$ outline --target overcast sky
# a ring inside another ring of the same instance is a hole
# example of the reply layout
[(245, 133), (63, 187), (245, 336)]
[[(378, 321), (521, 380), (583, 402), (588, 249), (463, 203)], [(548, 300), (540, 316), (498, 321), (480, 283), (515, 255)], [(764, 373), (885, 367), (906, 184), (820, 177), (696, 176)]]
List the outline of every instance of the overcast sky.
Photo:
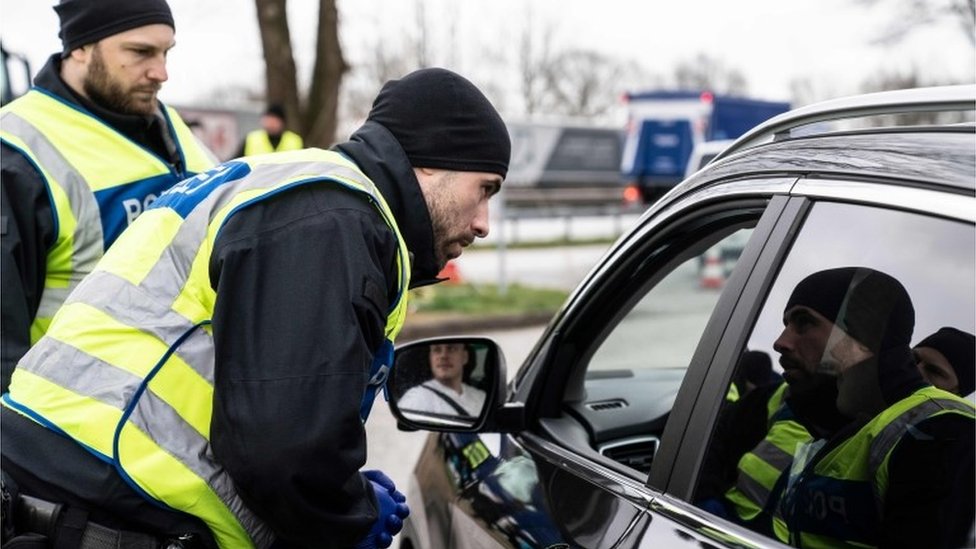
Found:
[[(640, 63), (649, 72), (670, 76), (675, 64), (703, 52), (744, 73), (754, 97), (789, 100), (791, 80), (808, 77), (824, 96), (853, 94), (864, 79), (880, 70), (904, 70), (917, 66), (927, 79), (976, 82), (974, 49), (954, 20), (922, 27), (896, 46), (882, 46), (872, 41), (893, 21), (903, 18), (899, 9), (907, 0), (881, 0), (871, 7), (853, 0), (678, 0), (666, 2), (661, 0), (426, 0), (421, 2), (430, 19), (434, 62), (466, 74), (479, 84), (507, 78), (514, 89), (514, 71), (500, 76), (498, 66), (483, 61), (511, 55), (531, 9), (534, 28), (551, 28), (556, 48), (582, 47)], [(169, 79), (160, 96), (171, 104), (205, 104), (208, 93), (218, 86), (239, 85), (261, 88), (263, 80), (263, 64), (253, 2), (249, 0), (170, 0), (177, 26), (177, 45), (170, 56)], [(415, 10), (419, 0), (339, 0), (341, 38), (348, 61), (356, 65), (366, 59), (367, 46), (381, 38), (397, 45), (416, 32)], [(60, 48), (53, 0), (0, 0), (0, 37), (8, 49), (26, 54), (37, 71), (50, 53)], [(289, 9), (293, 42), (300, 67), (309, 68), (317, 6), (316, 0), (290, 0)], [(943, 5), (951, 0), (928, 0), (930, 5)]]

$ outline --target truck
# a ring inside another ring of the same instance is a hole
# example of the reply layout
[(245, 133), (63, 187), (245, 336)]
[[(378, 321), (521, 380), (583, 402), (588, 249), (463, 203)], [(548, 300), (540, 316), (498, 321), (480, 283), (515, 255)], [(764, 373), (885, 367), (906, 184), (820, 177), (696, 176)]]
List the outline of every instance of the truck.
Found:
[(624, 182), (620, 177), (619, 169), (625, 133), (619, 126), (603, 126), (580, 120), (534, 121), (512, 121), (507, 124), (512, 146), (511, 161), (505, 183), (506, 202), (512, 206), (537, 209), (570, 208), (581, 209), (620, 208), (623, 203)]
[(684, 178), (693, 149), (702, 142), (735, 139), (765, 120), (790, 110), (790, 103), (716, 94), (708, 91), (658, 90), (625, 94), (628, 118), (625, 141), (621, 162), (621, 174), (628, 187), (627, 197), (647, 203), (653, 202)]

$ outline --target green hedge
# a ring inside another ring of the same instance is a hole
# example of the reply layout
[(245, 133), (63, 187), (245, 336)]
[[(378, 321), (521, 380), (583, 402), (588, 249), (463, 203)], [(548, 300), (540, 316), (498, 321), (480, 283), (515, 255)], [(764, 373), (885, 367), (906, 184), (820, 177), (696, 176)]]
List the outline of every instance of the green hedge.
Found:
[(452, 312), (468, 314), (506, 314), (540, 312), (556, 312), (567, 298), (568, 292), (554, 289), (530, 287), (515, 284), (507, 286), (505, 294), (500, 293), (498, 286), (491, 284), (474, 285), (465, 283), (452, 285), (444, 284), (421, 288), (411, 291), (410, 303), (411, 309), (417, 312)]

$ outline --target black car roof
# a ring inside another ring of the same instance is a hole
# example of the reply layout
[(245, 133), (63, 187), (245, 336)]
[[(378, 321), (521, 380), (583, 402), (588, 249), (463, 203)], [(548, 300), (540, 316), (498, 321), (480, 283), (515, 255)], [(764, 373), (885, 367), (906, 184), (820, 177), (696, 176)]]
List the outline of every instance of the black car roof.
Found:
[(687, 190), (722, 180), (769, 175), (814, 176), (863, 180), (883, 180), (887, 183), (902, 183), (908, 186), (939, 187), (969, 194), (976, 192), (976, 127), (966, 126), (925, 127), (867, 130), (793, 138), (748, 148), (721, 159), (703, 169), (682, 186)]

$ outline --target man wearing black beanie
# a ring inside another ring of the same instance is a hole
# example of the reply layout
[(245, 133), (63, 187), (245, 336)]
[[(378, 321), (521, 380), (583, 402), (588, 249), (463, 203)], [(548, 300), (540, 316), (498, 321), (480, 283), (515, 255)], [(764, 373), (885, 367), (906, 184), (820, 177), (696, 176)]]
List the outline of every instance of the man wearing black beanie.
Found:
[(33, 89), (3, 108), (0, 135), (0, 164), (3, 190), (2, 281), (2, 326), (0, 330), (0, 390), (6, 390), (16, 361), (44, 334), (53, 315), (71, 291), (121, 233), (157, 196), (180, 180), (213, 167), (215, 159), (186, 126), (175, 110), (163, 107), (156, 96), (166, 78), (166, 52), (174, 45), (174, 21), (166, 0), (64, 0), (54, 7), (60, 20), (62, 51), (51, 56), (34, 80)]
[(837, 400), (819, 403), (823, 408), (835, 408), (852, 422), (828, 437), (800, 445), (776, 512), (790, 533), (786, 541), (797, 546), (899, 546), (955, 547), (963, 542), (973, 521), (971, 497), (951, 490), (960, 481), (973, 485), (972, 457), (974, 408), (970, 403), (926, 384), (916, 369), (909, 344), (914, 325), (914, 310), (904, 286), (888, 274), (862, 267), (846, 267), (813, 273), (798, 284), (790, 298), (783, 317), (787, 327), (773, 346), (780, 354), (786, 380), (827, 376), (836, 376)]
[(966, 396), (976, 391), (976, 336), (953, 327), (942, 327), (936, 332), (925, 338), (916, 345), (913, 350), (919, 371), (928, 382), (935, 386), (960, 396)]
[(243, 157), (186, 180), (159, 197), (106, 254), (98, 269), (80, 284), (43, 339), (19, 362), (3, 404), (0, 451), (4, 470), (31, 496), (80, 507), (99, 528), (148, 534), (158, 543), (186, 534), (203, 547), (300, 547), (369, 549), (389, 546), (408, 511), (402, 495), (381, 471), (361, 471), (366, 459), (365, 421), (392, 361), (394, 341), (405, 321), (410, 288), (436, 283), (441, 268), (489, 230), (488, 200), (498, 192), (509, 167), (510, 143), (504, 122), (487, 98), (468, 79), (446, 69), (423, 69), (385, 84), (363, 126), (332, 150), (309, 149)]
[[(927, 385), (914, 366), (909, 345), (914, 325), (914, 309), (906, 289), (896, 279), (880, 271), (861, 267), (843, 267), (813, 273), (799, 282), (788, 299), (783, 314), (784, 329), (774, 343), (788, 386), (772, 385), (755, 390), (736, 406), (723, 424), (730, 435), (718, 439), (699, 505), (714, 510), (764, 534), (801, 547), (869, 546), (948, 547), (961, 545), (972, 523), (973, 408), (970, 404)], [(715, 476), (733, 484), (720, 500), (715, 493)], [(953, 486), (970, 487), (953, 493)], [(729, 481), (731, 463), (737, 468)]]

